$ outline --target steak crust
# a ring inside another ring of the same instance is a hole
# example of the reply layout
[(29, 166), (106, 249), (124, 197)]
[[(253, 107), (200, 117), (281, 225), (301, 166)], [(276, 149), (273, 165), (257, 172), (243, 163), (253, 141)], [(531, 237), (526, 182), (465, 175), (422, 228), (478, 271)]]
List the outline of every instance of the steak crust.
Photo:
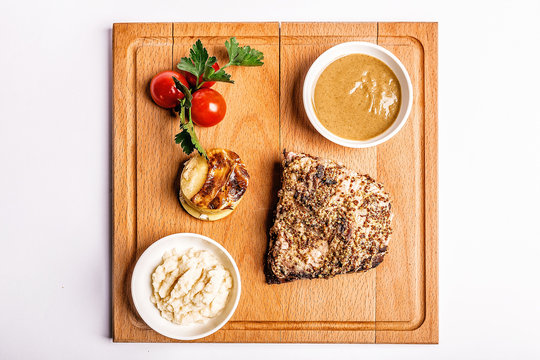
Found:
[(282, 187), (278, 194), (279, 199), (274, 222), (269, 234), (269, 241), (265, 267), (266, 282), (270, 284), (287, 282), (298, 279), (330, 278), (339, 274), (367, 271), (379, 265), (387, 252), (391, 231), (391, 205), (389, 195), (380, 184), (367, 175), (361, 175), (335, 162), (300, 153), (284, 152), (282, 180)]

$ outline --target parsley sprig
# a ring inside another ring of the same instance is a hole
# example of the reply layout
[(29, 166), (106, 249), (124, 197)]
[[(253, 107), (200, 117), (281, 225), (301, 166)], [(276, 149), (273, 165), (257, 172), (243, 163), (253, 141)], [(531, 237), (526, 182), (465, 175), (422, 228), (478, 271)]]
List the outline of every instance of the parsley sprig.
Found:
[[(232, 37), (224, 43), (229, 57), (229, 62), (223, 65), (217, 72), (212, 66), (216, 63), (217, 59), (213, 56), (209, 56), (200, 39), (196, 42), (190, 50), (190, 56), (182, 58), (180, 62), (176, 67), (180, 70), (186, 71), (196, 76), (197, 81), (196, 88), (198, 90), (205, 81), (213, 81), (230, 83), (234, 83), (230, 75), (224, 70), (230, 66), (262, 66), (264, 57), (263, 53), (248, 46), (240, 47), (235, 37)], [(202, 82), (200, 78), (202, 75)]]
[(230, 40), (225, 42), (225, 46), (228, 52), (229, 58), (229, 63), (224, 66), (223, 68), (230, 66), (262, 66), (264, 57), (263, 53), (255, 49), (253, 49), (249, 46), (240, 47), (235, 37), (232, 37)]
[(248, 46), (240, 46), (235, 37), (232, 37), (224, 43), (230, 60), (217, 71), (212, 67), (217, 61), (216, 57), (209, 55), (207, 50), (199, 39), (190, 50), (189, 57), (183, 57), (177, 65), (177, 69), (192, 73), (196, 78), (196, 85), (191, 90), (178, 80), (177, 78), (173, 77), (176, 88), (184, 94), (184, 97), (173, 110), (180, 115), (180, 131), (175, 137), (175, 142), (180, 145), (185, 153), (189, 155), (195, 150), (202, 156), (208, 159), (207, 155), (199, 140), (195, 131), (191, 115), (192, 95), (192, 91), (196, 91), (201, 88), (203, 83), (209, 81), (232, 83), (231, 75), (224, 70), (231, 66), (262, 66), (264, 57), (263, 53)]
[[(176, 88), (184, 94), (184, 97), (175, 108), (174, 111), (178, 113), (180, 117), (180, 132), (175, 137), (176, 144), (180, 144), (184, 152), (189, 155), (196, 149), (202, 157), (203, 156), (208, 159), (206, 152), (199, 141), (195, 131), (191, 116), (191, 105), (192, 95), (190, 90), (175, 77), (173, 75), (173, 78)], [(187, 119), (186, 116), (186, 111), (187, 113)]]

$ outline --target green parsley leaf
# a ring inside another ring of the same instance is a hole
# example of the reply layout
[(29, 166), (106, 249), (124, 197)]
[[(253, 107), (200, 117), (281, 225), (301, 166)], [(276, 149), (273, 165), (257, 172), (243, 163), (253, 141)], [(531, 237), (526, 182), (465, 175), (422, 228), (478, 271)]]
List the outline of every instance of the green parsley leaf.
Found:
[(199, 39), (193, 46), (190, 50), (190, 56), (182, 58), (179, 64), (177, 64), (177, 68), (180, 70), (186, 71), (196, 76), (197, 78), (203, 74), (208, 66), (210, 67), (218, 60), (214, 57), (209, 57), (207, 50), (204, 47)]
[(234, 66), (262, 66), (264, 57), (263, 53), (255, 49), (253, 49), (249, 46), (240, 47), (235, 37), (229, 39), (231, 40), (225, 42), (225, 46), (228, 52), (229, 56), (229, 65)]
[(187, 57), (182, 57), (180, 63), (177, 64), (177, 68), (180, 70), (186, 71), (197, 76), (196, 74), (198, 70), (198, 69), (194, 64), (191, 59)]
[(190, 119), (189, 123), (181, 124), (181, 132), (175, 135), (175, 143), (180, 144), (184, 152), (189, 155), (195, 150), (197, 150), (201, 156), (208, 157), (204, 149), (200, 143), (196, 135), (192, 121)]
[(212, 68), (213, 65), (217, 62), (217, 58), (214, 56), (211, 57), (210, 56), (206, 63), (206, 66)]
[(222, 82), (233, 83), (235, 82), (231, 79), (231, 75), (227, 73), (222, 69), (220, 69), (216, 72), (212, 67), (208, 67), (210, 68), (207, 68), (203, 76), (203, 80), (206, 81), (217, 81)]
[(190, 135), (187, 131), (182, 130), (182, 131), (175, 135), (175, 140), (176, 144), (180, 144), (183, 150), (187, 155), (191, 154), (194, 150), (195, 146)]

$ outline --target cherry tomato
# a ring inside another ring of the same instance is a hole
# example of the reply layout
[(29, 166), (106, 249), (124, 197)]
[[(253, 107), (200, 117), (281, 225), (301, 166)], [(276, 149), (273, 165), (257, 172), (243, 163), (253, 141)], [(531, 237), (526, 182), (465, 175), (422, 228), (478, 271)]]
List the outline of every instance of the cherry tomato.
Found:
[[(192, 88), (196, 88), (196, 76), (190, 73), (185, 71), (181, 71), (181, 72), (185, 77)], [(201, 88), (208, 88), (212, 87), (215, 83), (215, 81), (207, 81), (209, 82), (204, 82), (201, 86)], [(215, 63), (212, 67), (215, 71), (219, 70), (220, 68), (219, 64)], [(199, 78), (199, 82), (202, 82), (202, 74)]]
[(193, 122), (198, 125), (204, 127), (208, 127), (213, 126), (220, 122), (224, 118), (226, 111), (226, 104), (222, 95), (218, 92), (212, 89), (202, 88), (193, 93), (192, 105), (191, 109)]
[(164, 108), (173, 108), (178, 104), (178, 100), (184, 99), (184, 94), (176, 88), (174, 81), (172, 77), (176, 77), (179, 81), (187, 87), (189, 87), (189, 84), (183, 75), (175, 71), (163, 71), (154, 76), (150, 84), (150, 93), (152, 98), (156, 104)]

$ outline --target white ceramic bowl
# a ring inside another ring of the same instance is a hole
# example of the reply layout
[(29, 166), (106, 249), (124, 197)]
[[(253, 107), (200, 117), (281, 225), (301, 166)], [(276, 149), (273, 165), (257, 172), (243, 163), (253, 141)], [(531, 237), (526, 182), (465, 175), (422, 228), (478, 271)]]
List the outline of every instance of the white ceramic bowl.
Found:
[[(340, 44), (329, 49), (318, 57), (312, 65), (305, 77), (303, 91), (303, 101), (305, 110), (310, 121), (317, 131), (326, 138), (331, 141), (340, 145), (353, 148), (364, 148), (378, 145), (388, 140), (396, 134), (404, 125), (411, 111), (413, 96), (412, 84), (406, 69), (396, 56), (389, 51), (382, 47), (368, 42), (348, 42)], [(332, 133), (323, 126), (316, 115), (313, 104), (313, 99), (315, 90), (315, 86), (320, 75), (328, 65), (340, 58), (351, 54), (363, 54), (372, 56), (382, 61), (395, 73), (401, 86), (401, 106), (397, 117), (393, 124), (383, 133), (373, 138), (366, 140), (353, 140), (342, 138)]]
[[(239, 302), (241, 291), (241, 281), (239, 271), (234, 260), (224, 247), (212, 239), (198, 234), (188, 233), (179, 233), (162, 238), (146, 249), (137, 262), (132, 275), (131, 288), (133, 302), (139, 314), (146, 324), (159, 333), (170, 338), (182, 340), (193, 340), (208, 336), (221, 328), (232, 316)], [(175, 324), (161, 317), (160, 312), (150, 300), (152, 294), (151, 275), (155, 269), (162, 261), (162, 257), (165, 252), (174, 248), (181, 251), (191, 248), (208, 251), (215, 255), (230, 272), (233, 278), (233, 284), (226, 307), (218, 316), (202, 324), (181, 325)]]

